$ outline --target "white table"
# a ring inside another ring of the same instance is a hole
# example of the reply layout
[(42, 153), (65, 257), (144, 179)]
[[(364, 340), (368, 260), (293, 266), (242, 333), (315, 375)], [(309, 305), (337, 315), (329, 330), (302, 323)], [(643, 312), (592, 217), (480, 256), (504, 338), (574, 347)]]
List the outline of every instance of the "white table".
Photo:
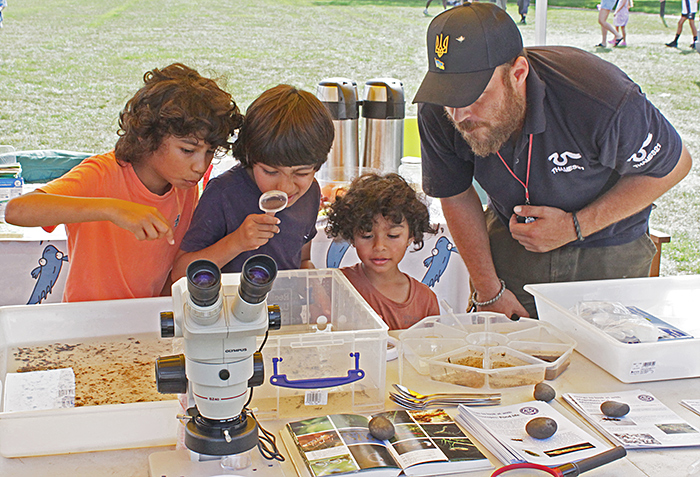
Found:
[[(50, 475), (54, 477), (89, 477), (110, 475), (117, 476), (148, 477), (148, 457), (151, 453), (166, 451), (173, 447), (159, 447), (142, 449), (98, 452), (55, 456), (12, 459), (0, 458), (0, 474), (4, 477), (20, 477)], [(700, 397), (700, 378), (625, 385), (579, 354), (574, 353), (570, 367), (555, 380), (550, 383), (560, 394), (564, 392), (599, 392), (641, 388), (649, 391), (682, 417), (696, 426), (700, 426), (700, 417), (679, 405), (679, 400)], [(629, 452), (627, 458), (586, 473), (589, 477), (684, 477), (688, 466), (700, 457), (700, 449), (696, 448), (681, 449), (641, 450)], [(430, 381), (416, 374), (409, 364), (404, 371), (403, 383), (421, 392), (466, 389), (455, 385)], [(531, 400), (532, 386), (507, 389), (503, 393), (503, 405)], [(399, 380), (398, 360), (387, 363), (386, 409), (396, 409), (396, 405), (388, 400), (388, 394), (391, 384)], [(576, 423), (590, 432), (596, 433), (558, 397), (553, 406)], [(263, 421), (263, 426), (276, 434), (286, 421)], [(285, 477), (295, 477), (296, 473), (288, 459), (280, 466)], [(475, 472), (463, 474), (468, 477), (488, 477), (491, 472)], [(257, 475), (279, 477), (279, 471), (271, 473), (261, 469)], [(480, 444), (479, 446), (496, 467), (500, 465)]]

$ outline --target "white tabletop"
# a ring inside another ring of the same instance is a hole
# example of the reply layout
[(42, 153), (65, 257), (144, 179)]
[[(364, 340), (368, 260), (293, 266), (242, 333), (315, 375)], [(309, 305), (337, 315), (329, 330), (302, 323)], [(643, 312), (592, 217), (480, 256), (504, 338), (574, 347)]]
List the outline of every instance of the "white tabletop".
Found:
[[(10, 477), (50, 475), (54, 477), (89, 477), (109, 475), (117, 476), (144, 477), (149, 476), (148, 457), (151, 453), (172, 450), (173, 446), (141, 449), (84, 453), (79, 454), (11, 459), (0, 458), (0, 476)], [(680, 405), (680, 399), (698, 398), (700, 394), (700, 378), (632, 384), (624, 384), (598, 367), (578, 353), (574, 353), (570, 367), (555, 380), (550, 382), (559, 395), (564, 392), (599, 392), (641, 388), (650, 392), (682, 417), (696, 426), (700, 426), (700, 417)], [(589, 477), (682, 477), (686, 475), (686, 470), (700, 455), (699, 448), (644, 450), (630, 451), (627, 458), (586, 473)], [(403, 383), (421, 392), (430, 392), (444, 390), (456, 390), (465, 391), (463, 387), (429, 380), (418, 375), (408, 364), (404, 370)], [(532, 385), (504, 390), (502, 400), (504, 405), (532, 400)], [(596, 433), (558, 396), (553, 406), (574, 422), (591, 432)], [(398, 360), (387, 363), (387, 410), (397, 406), (388, 400), (388, 393), (392, 383), (399, 382), (399, 371)], [(285, 421), (262, 421), (263, 427), (276, 433), (284, 426)], [(296, 472), (288, 459), (281, 467), (285, 477), (295, 477)], [(261, 469), (255, 475), (279, 477), (279, 469), (271, 473)], [(463, 475), (474, 477), (487, 477), (491, 472), (472, 472)], [(497, 468), (500, 464), (479, 443), (478, 445)], [(283, 452), (286, 456), (286, 451), (280, 442)]]

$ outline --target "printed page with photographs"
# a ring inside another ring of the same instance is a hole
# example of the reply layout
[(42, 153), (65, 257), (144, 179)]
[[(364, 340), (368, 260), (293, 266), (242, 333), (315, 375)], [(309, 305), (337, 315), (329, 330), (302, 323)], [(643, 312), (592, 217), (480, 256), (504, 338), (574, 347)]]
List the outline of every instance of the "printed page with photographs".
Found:
[[(600, 440), (578, 427), (546, 402), (538, 401), (531, 401), (518, 404), (487, 409), (470, 408), (460, 405), (456, 421), (464, 426), (478, 441), (482, 443), (504, 464), (527, 462), (549, 466), (555, 466), (589, 457), (609, 449), (610, 445)], [(540, 439), (529, 436), (525, 430), (528, 422), (536, 417), (549, 417), (557, 422), (557, 430), (550, 438)]]
[[(602, 394), (598, 393), (588, 394), (572, 393), (564, 394), (563, 398), (592, 425), (613, 441), (628, 449), (673, 447), (700, 446), (700, 430), (684, 420), (648, 392), (639, 389), (628, 391)], [(614, 401), (627, 404), (631, 410), (623, 417), (608, 417), (602, 413), (600, 406), (604, 401)]]
[[(300, 476), (310, 475), (314, 477), (359, 473), (368, 476), (395, 476), (402, 472), (409, 477), (418, 477), (490, 469), (492, 465), (447, 413), (440, 409), (427, 411), (392, 411), (376, 414), (387, 418), (394, 424), (395, 436), (387, 441), (378, 440), (369, 433), (369, 418), (361, 415), (347, 414), (338, 414), (291, 422), (280, 432), (284, 443)], [(298, 464), (298, 455), (303, 459), (303, 464)]]

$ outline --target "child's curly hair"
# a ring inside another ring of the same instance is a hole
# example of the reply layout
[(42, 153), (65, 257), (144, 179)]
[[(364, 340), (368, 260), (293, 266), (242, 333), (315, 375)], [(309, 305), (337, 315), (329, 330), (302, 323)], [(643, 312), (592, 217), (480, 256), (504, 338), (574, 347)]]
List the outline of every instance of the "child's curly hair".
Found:
[(171, 135), (179, 138), (194, 136), (206, 142), (214, 148), (219, 155), (231, 149), (232, 145), (230, 138), (241, 125), (244, 119), (231, 95), (220, 88), (214, 80), (203, 77), (195, 70), (180, 63), (174, 63), (162, 69), (156, 68), (144, 74), (144, 85), (127, 103), (119, 118), (118, 140), (115, 147), (115, 154), (120, 162), (135, 164), (158, 149), (166, 136)]
[(329, 237), (340, 237), (345, 240), (352, 242), (356, 233), (368, 233), (373, 229), (375, 216), (382, 215), (389, 223), (400, 224), (405, 219), (416, 250), (423, 248), (423, 233), (437, 234), (437, 227), (431, 227), (428, 208), (420, 199), (414, 189), (397, 173), (389, 173), (383, 176), (375, 173), (369, 173), (356, 178), (351, 184), (345, 194), (338, 197), (330, 207), (326, 232)]

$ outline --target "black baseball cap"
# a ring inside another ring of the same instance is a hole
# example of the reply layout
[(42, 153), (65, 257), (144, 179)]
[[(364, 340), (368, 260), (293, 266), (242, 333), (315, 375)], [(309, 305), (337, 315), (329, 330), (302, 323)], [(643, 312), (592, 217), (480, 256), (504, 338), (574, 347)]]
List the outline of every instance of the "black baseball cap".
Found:
[(516, 24), (504, 10), (494, 4), (487, 2), (478, 2), (452, 8), (436, 16), (429, 25), (427, 38), (429, 69), (412, 103), (431, 103), (451, 107), (466, 107), (477, 100), (488, 84), (496, 67), (508, 62), (519, 55), (523, 49), (522, 37)]

